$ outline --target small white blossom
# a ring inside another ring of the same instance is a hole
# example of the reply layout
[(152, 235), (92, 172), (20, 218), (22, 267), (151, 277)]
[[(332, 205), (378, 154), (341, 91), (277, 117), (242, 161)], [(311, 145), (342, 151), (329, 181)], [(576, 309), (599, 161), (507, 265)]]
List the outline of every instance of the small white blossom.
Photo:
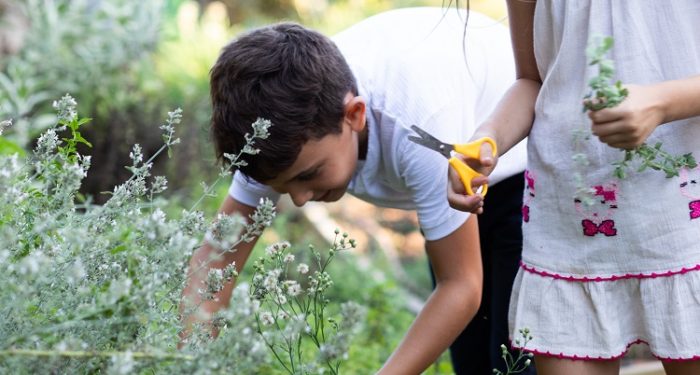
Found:
[(52, 103), (53, 107), (57, 112), (59, 120), (64, 121), (72, 121), (77, 115), (76, 106), (77, 108), (77, 103), (74, 98), (69, 95), (70, 94), (65, 94), (61, 99)]
[(260, 318), (264, 326), (265, 325), (272, 325), (274, 322), (275, 321), (273, 316), (270, 312), (266, 311), (260, 314)]
[(129, 156), (132, 161), (134, 166), (135, 166), (142, 162), (143, 160), (143, 155), (141, 146), (138, 144), (134, 144), (132, 150), (129, 154)]
[(151, 218), (155, 223), (160, 224), (164, 224), (165, 222), (166, 216), (164, 212), (159, 208), (156, 208), (151, 215)]
[(286, 291), (290, 296), (295, 297), (301, 294), (302, 290), (301, 286), (297, 281), (293, 280), (288, 280), (284, 283)]
[(297, 267), (297, 271), (301, 274), (307, 274), (309, 270), (309, 269), (308, 265), (304, 263), (300, 263)]

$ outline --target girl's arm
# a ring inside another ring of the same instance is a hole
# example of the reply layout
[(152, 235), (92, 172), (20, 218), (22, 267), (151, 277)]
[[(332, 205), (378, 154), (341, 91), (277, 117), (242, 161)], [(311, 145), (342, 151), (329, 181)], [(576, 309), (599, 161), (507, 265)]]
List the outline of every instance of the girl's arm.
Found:
[(400, 344), (378, 373), (383, 375), (394, 374), (400, 375), (409, 374), (419, 374), (431, 365), (450, 345), (476, 313), (481, 300), (482, 274), (480, 250), (477, 221), (475, 216), (471, 216), (462, 226), (446, 237), (435, 241), (427, 241), (426, 248), (436, 279), (436, 287)]
[[(498, 148), (498, 156), (502, 155), (526, 137), (530, 131), (534, 118), (534, 105), (541, 86), (541, 80), (534, 55), (533, 36), (535, 1), (521, 0), (508, 0), (507, 2), (511, 37), (516, 69), (516, 81), (505, 94), (487, 120), (481, 124), (474, 134), (472, 140), (487, 136), (494, 139)], [(481, 213), (484, 199), (479, 195), (469, 196), (465, 195), (465, 190), (456, 173), (450, 167), (448, 198), (451, 207), (460, 210), (475, 213)], [(492, 151), (489, 143), (483, 143), (481, 153), (481, 159), (477, 161), (470, 161), (470, 165), (485, 176), (488, 176), (496, 165), (497, 159), (492, 157)], [(473, 185), (478, 186), (488, 182), (487, 178), (472, 180)]]
[(641, 145), (658, 126), (670, 122), (700, 115), (700, 75), (684, 79), (667, 81), (649, 85), (625, 85), (629, 92), (628, 96), (619, 106), (589, 112), (589, 116), (593, 122), (592, 127), (592, 132), (599, 137), (601, 141), (613, 147), (627, 149), (631, 149)]

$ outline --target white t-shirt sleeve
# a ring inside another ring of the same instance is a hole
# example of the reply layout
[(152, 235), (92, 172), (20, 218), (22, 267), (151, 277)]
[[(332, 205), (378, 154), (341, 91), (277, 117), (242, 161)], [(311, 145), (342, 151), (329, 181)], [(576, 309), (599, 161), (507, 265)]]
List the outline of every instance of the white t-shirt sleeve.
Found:
[(398, 147), (399, 167), (402, 171), (402, 176), (413, 197), (421, 229), (427, 240), (438, 240), (452, 233), (468, 219), (469, 213), (456, 210), (451, 208), (447, 200), (447, 175), (448, 161), (440, 154), (410, 141), (405, 136), (396, 140), (401, 143)]
[(261, 198), (267, 197), (276, 203), (281, 195), (271, 188), (245, 176), (239, 171), (235, 171), (230, 188), (228, 193), (232, 198), (241, 203), (255, 208), (259, 203)]

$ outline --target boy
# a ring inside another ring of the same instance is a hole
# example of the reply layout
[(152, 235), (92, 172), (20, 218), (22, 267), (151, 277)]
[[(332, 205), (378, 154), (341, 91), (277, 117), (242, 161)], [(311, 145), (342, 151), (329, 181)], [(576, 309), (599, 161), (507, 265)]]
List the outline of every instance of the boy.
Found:
[[(440, 154), (409, 141), (410, 125), (417, 125), (445, 142), (460, 142), (469, 138), (476, 124), (480, 124), (515, 78), (507, 30), (492, 20), (471, 12), (464, 46), (464, 21), (456, 11), (421, 8), (387, 12), (364, 21), (334, 37), (335, 44), (328, 38), (295, 24), (279, 24), (249, 32), (225, 47), (211, 72), (212, 130), (218, 156), (239, 151), (245, 143), (243, 135), (251, 132), (251, 124), (259, 117), (271, 120), (270, 138), (255, 142), (261, 153), (247, 159), (248, 164), (237, 171), (220, 211), (227, 214), (238, 213), (248, 218), (262, 196), (275, 198), (286, 193), (298, 207), (310, 201), (336, 201), (346, 192), (381, 206), (416, 210), (437, 285), (418, 317), (379, 373), (410, 374), (423, 372), (455, 339), (479, 309), (483, 279), (477, 218), (450, 208), (446, 199), (448, 164)], [(191, 277), (184, 295), (198, 303), (197, 292), (210, 268), (222, 268), (233, 262), (241, 269), (255, 244), (249, 243), (202, 268), (214, 250), (206, 244), (192, 257), (191, 269), (201, 269)], [(490, 178), (489, 196), (499, 197), (499, 182), (510, 176), (521, 183), (525, 160), (522, 144), (503, 158)], [(227, 285), (216, 302), (202, 303), (202, 309), (213, 313), (229, 302), (233, 285)], [(509, 194), (520, 197), (522, 187)], [(479, 195), (467, 199), (481, 201)], [(517, 213), (521, 204), (515, 202)], [(468, 353), (453, 353), (463, 357)]]

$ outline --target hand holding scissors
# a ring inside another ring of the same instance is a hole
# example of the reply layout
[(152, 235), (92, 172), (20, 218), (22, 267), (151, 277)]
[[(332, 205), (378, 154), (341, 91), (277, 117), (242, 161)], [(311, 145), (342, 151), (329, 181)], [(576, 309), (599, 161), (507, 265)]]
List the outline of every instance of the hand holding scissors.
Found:
[[(468, 143), (462, 144), (451, 144), (442, 142), (414, 124), (411, 129), (417, 133), (419, 137), (413, 136), (409, 136), (409, 140), (438, 152), (448, 159), (450, 165), (457, 173), (468, 195), (474, 195), (472, 188), (472, 180), (477, 177), (482, 177), (483, 175), (473, 169), (458, 157), (452, 155), (452, 150), (468, 158), (475, 159), (480, 159), (481, 153), (481, 147), (483, 143), (487, 143), (491, 145), (494, 158), (497, 154), (497, 148), (494, 140), (488, 137), (484, 137)], [(480, 195), (485, 196), (488, 190), (488, 185), (484, 184)]]

